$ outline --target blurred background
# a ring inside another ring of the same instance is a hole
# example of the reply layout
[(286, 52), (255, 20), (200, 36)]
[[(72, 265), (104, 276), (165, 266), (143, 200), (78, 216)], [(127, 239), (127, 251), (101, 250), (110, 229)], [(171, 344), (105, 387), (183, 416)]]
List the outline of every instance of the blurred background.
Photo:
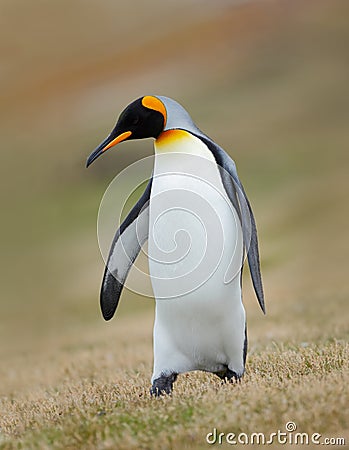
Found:
[[(3, 390), (25, 382), (25, 374), (38, 359), (89, 340), (122, 326), (129, 314), (141, 323), (144, 317), (151, 317), (153, 302), (124, 291), (116, 319), (105, 325), (99, 311), (99, 291), (103, 267), (96, 236), (97, 212), (103, 193), (115, 175), (128, 165), (153, 152), (152, 141), (126, 143), (101, 158), (86, 171), (85, 164), (87, 156), (112, 128), (120, 111), (135, 98), (148, 94), (167, 95), (182, 103), (200, 127), (232, 156), (254, 209), (259, 231), (268, 316), (263, 318), (253, 297), (248, 271), (245, 271), (245, 300), (250, 323), (251, 345), (285, 338), (300, 341), (325, 335), (340, 338), (348, 334), (348, 197), (348, 85), (349, 3), (344, 0), (215, 1), (191, 0), (133, 2), (80, 0), (0, 0), (0, 55), (1, 216), (0, 377)], [(16, 365), (20, 358), (27, 366), (20, 365), (21, 377)]]

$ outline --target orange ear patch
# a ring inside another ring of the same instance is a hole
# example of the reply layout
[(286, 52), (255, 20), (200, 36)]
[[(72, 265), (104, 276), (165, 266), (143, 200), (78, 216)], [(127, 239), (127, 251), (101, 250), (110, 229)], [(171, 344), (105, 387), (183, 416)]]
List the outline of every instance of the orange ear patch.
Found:
[(163, 115), (164, 119), (164, 126), (166, 125), (167, 117), (167, 112), (165, 107), (163, 103), (157, 98), (153, 96), (144, 96), (142, 100), (142, 105), (147, 108), (150, 109), (160, 112)]

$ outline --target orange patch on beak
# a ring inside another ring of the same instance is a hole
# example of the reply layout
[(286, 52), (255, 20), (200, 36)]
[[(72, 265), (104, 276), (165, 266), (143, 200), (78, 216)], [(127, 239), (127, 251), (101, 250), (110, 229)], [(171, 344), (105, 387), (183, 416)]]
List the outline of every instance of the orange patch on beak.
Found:
[(119, 143), (131, 136), (132, 132), (128, 131), (123, 133), (122, 133), (110, 142), (107, 146), (103, 148), (103, 152), (114, 146)]

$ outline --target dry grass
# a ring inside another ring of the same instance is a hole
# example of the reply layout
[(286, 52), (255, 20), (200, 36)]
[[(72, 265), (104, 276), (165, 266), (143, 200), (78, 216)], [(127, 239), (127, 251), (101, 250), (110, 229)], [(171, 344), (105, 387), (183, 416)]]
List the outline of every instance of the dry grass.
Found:
[[(187, 16), (182, 14), (182, 2), (173, 2), (173, 15), (180, 26), (177, 31), (160, 1), (138, 2), (133, 32), (128, 41), (120, 39), (128, 28), (125, 17), (135, 12), (125, 6), (120, 18), (119, 2), (89, 2), (81, 15), (81, 2), (56, 2), (52, 10), (49, 2), (3, 1), (1, 32), (11, 35), (5, 51), (0, 121), (3, 148), (1, 189), (7, 214), (2, 216), (0, 327), (0, 449), (168, 449), (205, 449), (205, 435), (215, 427), (224, 432), (274, 432), (294, 420), (299, 431), (318, 432), (326, 436), (345, 436), (349, 443), (348, 427), (348, 298), (347, 261), (349, 212), (347, 206), (348, 131), (349, 109), (344, 96), (347, 90), (348, 3), (344, 1), (265, 1), (220, 10), (203, 1), (199, 16), (193, 16), (197, 3), (191, 1)], [(103, 268), (95, 239), (95, 219), (100, 198), (116, 170), (150, 151), (150, 142), (121, 148), (87, 173), (83, 167), (85, 157), (112, 124), (116, 111), (131, 99), (148, 92), (164, 93), (182, 100), (202, 128), (233, 155), (255, 211), (259, 230), (268, 315), (264, 318), (257, 307), (246, 270), (244, 290), (250, 343), (246, 375), (240, 385), (222, 385), (216, 377), (198, 372), (179, 376), (172, 398), (151, 399), (149, 393), (152, 357), (152, 303), (125, 292), (116, 319), (106, 325), (98, 316), (98, 291)], [(144, 35), (144, 16), (162, 23)], [(20, 43), (34, 53), (21, 55)]]
[(263, 432), (268, 434), (279, 429), (284, 430), (285, 424), (291, 420), (297, 424), (299, 431), (311, 433), (318, 432), (325, 436), (347, 436), (347, 419), (349, 411), (348, 391), (342, 389), (349, 381), (349, 344), (334, 339), (316, 344), (289, 345), (285, 343), (271, 344), (259, 351), (253, 351), (250, 355), (246, 375), (240, 384), (224, 385), (214, 376), (201, 373), (186, 374), (179, 377), (172, 397), (151, 400), (149, 395), (150, 353), (149, 332), (139, 330), (139, 320), (128, 321), (128, 343), (135, 351), (125, 351), (125, 346), (117, 345), (121, 350), (121, 355), (112, 348), (124, 335), (125, 329), (114, 332), (113, 341), (106, 340), (95, 344), (88, 352), (80, 348), (57, 355), (50, 362), (51, 379), (56, 380), (51, 387), (36, 388), (30, 392), (13, 394), (1, 400), (1, 430), (2, 448), (85, 448), (89, 449), (170, 448), (204, 448), (206, 434), (215, 427), (224, 432)]

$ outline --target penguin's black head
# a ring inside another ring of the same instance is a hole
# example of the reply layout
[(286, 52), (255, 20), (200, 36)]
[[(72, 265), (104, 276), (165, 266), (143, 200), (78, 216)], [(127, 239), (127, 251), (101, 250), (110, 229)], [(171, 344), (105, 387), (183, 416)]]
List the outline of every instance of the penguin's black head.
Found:
[(110, 148), (122, 141), (134, 139), (141, 139), (150, 137), (157, 138), (161, 133), (165, 127), (167, 115), (165, 106), (157, 97), (151, 96), (146, 96), (138, 99), (133, 102), (121, 113), (115, 126), (110, 134), (91, 154), (88, 158), (86, 166), (88, 166), (103, 153)]

